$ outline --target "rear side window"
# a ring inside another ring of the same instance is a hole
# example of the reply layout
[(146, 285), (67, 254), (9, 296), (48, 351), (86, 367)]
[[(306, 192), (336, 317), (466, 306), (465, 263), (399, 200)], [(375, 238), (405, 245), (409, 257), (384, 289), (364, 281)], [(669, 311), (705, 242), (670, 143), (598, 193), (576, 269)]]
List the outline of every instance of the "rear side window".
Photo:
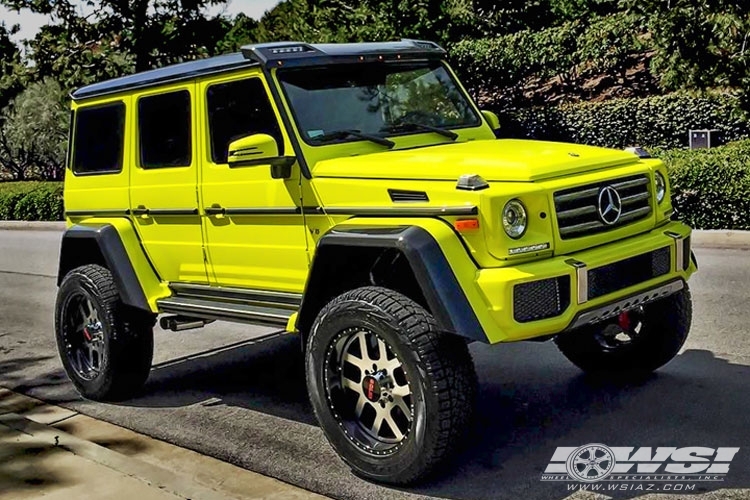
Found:
[(233, 140), (252, 134), (263, 133), (272, 136), (277, 142), (280, 154), (283, 154), (283, 140), (277, 120), (265, 89), (260, 79), (256, 78), (251, 78), (222, 84), (217, 84), (208, 88), (207, 96), (208, 114), (211, 145), (211, 156), (214, 163), (219, 164), (227, 163), (228, 147)]
[(140, 153), (140, 165), (144, 168), (153, 168), (187, 166), (191, 164), (192, 149), (191, 140), (191, 120), (190, 95), (188, 91), (180, 91), (140, 98), (138, 102), (138, 122)]
[(122, 163), (125, 122), (125, 105), (121, 102), (100, 106), (78, 108), (75, 114), (75, 136), (73, 140), (73, 161), (72, 168), (73, 172), (78, 174), (97, 173), (116, 173), (122, 171)]

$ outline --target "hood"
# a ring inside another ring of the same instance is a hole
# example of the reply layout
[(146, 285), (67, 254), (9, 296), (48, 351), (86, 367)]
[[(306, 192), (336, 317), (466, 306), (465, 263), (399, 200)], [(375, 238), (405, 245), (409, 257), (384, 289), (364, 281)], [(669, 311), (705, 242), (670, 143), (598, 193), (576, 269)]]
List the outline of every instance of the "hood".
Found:
[(573, 144), (527, 140), (504, 139), (500, 140), (482, 140), (376, 153), (359, 156), (341, 157), (318, 162), (313, 171), (316, 177), (343, 177), (434, 180), (456, 180), (461, 174), (477, 174), (489, 181), (504, 181), (527, 182), (580, 173), (592, 170), (607, 168), (638, 162), (639, 158), (633, 154), (625, 151)]

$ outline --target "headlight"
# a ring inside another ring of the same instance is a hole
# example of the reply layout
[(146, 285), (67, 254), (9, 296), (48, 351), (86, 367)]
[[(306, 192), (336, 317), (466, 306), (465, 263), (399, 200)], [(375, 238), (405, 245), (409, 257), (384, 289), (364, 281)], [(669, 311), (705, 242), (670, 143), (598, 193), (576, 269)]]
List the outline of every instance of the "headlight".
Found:
[(527, 226), (527, 213), (522, 203), (518, 199), (513, 199), (506, 203), (503, 210), (502, 219), (504, 229), (507, 235), (515, 239), (520, 238), (525, 233)]
[(660, 203), (663, 201), (666, 193), (666, 182), (664, 176), (658, 170), (655, 175), (656, 194), (657, 202)]

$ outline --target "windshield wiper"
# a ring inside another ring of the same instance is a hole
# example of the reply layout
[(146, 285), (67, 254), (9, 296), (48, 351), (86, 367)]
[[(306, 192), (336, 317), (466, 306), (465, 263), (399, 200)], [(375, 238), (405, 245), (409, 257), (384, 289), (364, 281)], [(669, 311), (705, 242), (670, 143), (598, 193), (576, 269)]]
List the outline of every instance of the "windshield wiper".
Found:
[(458, 138), (458, 134), (450, 130), (420, 123), (410, 122), (403, 122), (398, 124), (389, 126), (380, 130), (388, 132), (409, 131), (426, 131), (433, 132), (450, 139), (454, 141)]
[(356, 137), (362, 139), (367, 140), (390, 149), (394, 147), (395, 143), (388, 139), (376, 135), (364, 133), (358, 130), (352, 129), (347, 129), (343, 130), (339, 130), (333, 131), (311, 138), (312, 141), (322, 143), (339, 139), (345, 139), (349, 137)]

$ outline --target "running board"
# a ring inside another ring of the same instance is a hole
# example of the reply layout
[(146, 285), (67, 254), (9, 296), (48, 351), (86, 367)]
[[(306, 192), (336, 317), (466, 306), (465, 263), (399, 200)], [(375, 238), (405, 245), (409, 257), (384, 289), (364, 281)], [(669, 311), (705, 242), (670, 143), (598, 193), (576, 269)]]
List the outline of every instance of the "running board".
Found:
[(196, 318), (211, 320), (223, 320), (285, 327), (294, 311), (277, 307), (264, 307), (236, 302), (230, 302), (200, 298), (177, 296), (158, 300), (157, 304), (161, 312)]

